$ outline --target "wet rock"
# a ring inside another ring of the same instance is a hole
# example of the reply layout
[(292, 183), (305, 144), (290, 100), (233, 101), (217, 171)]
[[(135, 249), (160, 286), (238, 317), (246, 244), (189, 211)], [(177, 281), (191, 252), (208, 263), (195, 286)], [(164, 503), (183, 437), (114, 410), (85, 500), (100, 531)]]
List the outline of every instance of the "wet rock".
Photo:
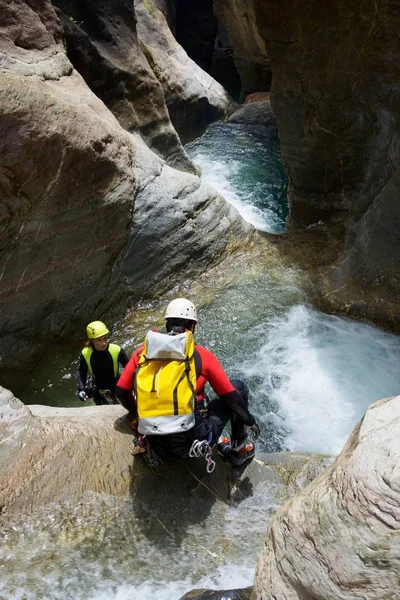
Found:
[(331, 466), (285, 505), (271, 521), (268, 536), (260, 558), (255, 577), (253, 600), (260, 600), (269, 596), (284, 600), (310, 600), (319, 596), (325, 600), (352, 599), (360, 595), (366, 600), (380, 600), (400, 597), (398, 569), (400, 519), (400, 499), (398, 425), (400, 417), (400, 396), (374, 403), (368, 409), (364, 418), (354, 430), (341, 453)]
[[(116, 496), (131, 496), (140, 519), (143, 533), (161, 543), (164, 536), (178, 538), (194, 521), (208, 523), (211, 539), (215, 539), (211, 529), (216, 526), (215, 518), (220, 519), (227, 505), (244, 503), (256, 493), (271, 496), (271, 512), (286, 498), (326, 468), (328, 459), (319, 456), (289, 454), (261, 455), (237, 472), (216, 456), (217, 466), (213, 473), (207, 474), (204, 459), (171, 459), (160, 461), (154, 472), (140, 456), (132, 456), (133, 439), (125, 409), (118, 405), (60, 408), (38, 405), (25, 406), (6, 389), (0, 386), (0, 430), (2, 442), (0, 446), (0, 503), (4, 515), (36, 510), (49, 503), (79, 503), (88, 492)], [(208, 518), (214, 512), (218, 517)]]
[(110, 109), (124, 128), (131, 132), (139, 132), (149, 147), (174, 167), (194, 173), (195, 169), (170, 121), (162, 86), (156, 78), (141, 49), (136, 29), (136, 18), (133, 3), (125, 0), (115, 0), (111, 2), (94, 2), (90, 0), (54, 0), (53, 5), (57, 6), (66, 42), (68, 58), (92, 90)]
[(240, 123), (250, 125), (260, 125), (266, 127), (272, 127), (276, 128), (276, 119), (269, 101), (261, 101), (257, 102), (252, 102), (243, 105), (229, 117), (228, 122), (233, 123)]
[(251, 596), (252, 589), (253, 588), (249, 587), (236, 590), (215, 591), (209, 590), (194, 590), (184, 595), (180, 600), (250, 600)]
[(364, 0), (349, 9), (341, 2), (309, 2), (306, 7), (301, 1), (273, 2), (224, 0), (216, 3), (217, 14), (228, 30), (236, 56), (245, 56), (240, 68), (243, 82), (250, 81), (248, 92), (265, 89), (256, 81), (257, 65), (263, 70), (270, 59), (273, 70), (271, 100), (278, 124), (283, 164), (290, 180), (288, 195), (290, 210), (288, 229), (305, 230), (323, 225), (329, 230), (321, 254), (329, 252), (332, 244), (340, 246), (330, 268), (318, 274), (318, 295), (324, 297), (324, 310), (344, 312), (392, 326), (398, 331), (399, 300), (400, 246), (398, 205), (392, 199), (399, 194), (399, 90), (392, 85), (400, 76), (399, 12), (394, 4), (377, 5)]
[(214, 5), (214, 11), (218, 19), (222, 23), (228, 34), (230, 42), (233, 48), (233, 59), (241, 80), (241, 90), (239, 99), (241, 103), (250, 93), (261, 91), (269, 91), (272, 77), (271, 66), (266, 47), (265, 41), (259, 34), (258, 20), (260, 12), (268, 13), (270, 9), (270, 4), (244, 0), (215, 0)]
[(178, 44), (167, 26), (164, 15), (155, 5), (145, 0), (135, 0), (135, 10), (137, 17), (137, 30), (142, 49), (157, 78), (163, 87), (166, 102), (171, 120), (183, 143), (190, 141), (203, 133), (209, 123), (226, 117), (233, 111), (234, 105), (224, 88), (190, 59), (182, 47)]

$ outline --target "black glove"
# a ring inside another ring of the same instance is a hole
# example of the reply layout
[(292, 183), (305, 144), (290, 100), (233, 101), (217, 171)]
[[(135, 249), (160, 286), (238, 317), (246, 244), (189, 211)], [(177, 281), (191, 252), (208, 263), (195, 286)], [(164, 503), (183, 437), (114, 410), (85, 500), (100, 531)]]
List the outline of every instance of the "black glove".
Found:
[(257, 423), (255, 422), (250, 428), (250, 429), (252, 432), (254, 439), (256, 439), (259, 437), (260, 433), (260, 429)]

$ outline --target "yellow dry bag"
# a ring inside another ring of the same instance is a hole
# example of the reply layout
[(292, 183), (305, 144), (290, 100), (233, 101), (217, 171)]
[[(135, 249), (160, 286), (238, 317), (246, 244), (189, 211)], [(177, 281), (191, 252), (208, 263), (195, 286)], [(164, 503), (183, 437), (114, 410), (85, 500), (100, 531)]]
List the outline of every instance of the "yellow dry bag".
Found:
[(196, 374), (194, 354), (194, 339), (191, 331), (176, 335), (171, 335), (150, 331), (146, 335), (144, 349), (139, 361), (134, 377), (134, 393), (137, 404), (138, 416), (138, 430), (140, 434), (155, 435), (163, 435), (190, 430), (195, 424), (194, 410), (196, 402)]

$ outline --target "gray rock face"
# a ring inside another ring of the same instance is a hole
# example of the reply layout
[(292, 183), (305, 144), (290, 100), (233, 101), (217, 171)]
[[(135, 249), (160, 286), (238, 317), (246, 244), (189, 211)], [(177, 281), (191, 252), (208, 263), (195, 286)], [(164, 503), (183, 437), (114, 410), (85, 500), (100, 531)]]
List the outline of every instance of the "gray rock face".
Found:
[(335, 463), (281, 509), (271, 522), (268, 536), (256, 572), (253, 600), (261, 600), (268, 597), (284, 600), (311, 600), (317, 598), (328, 600), (391, 600), (400, 597), (399, 566), (400, 540), (400, 475), (399, 471), (400, 449), (398, 438), (400, 415), (400, 396), (371, 404), (360, 424), (356, 427)]
[(177, 0), (176, 5), (176, 38), (178, 42), (191, 58), (204, 70), (209, 72), (211, 66), (215, 40), (217, 33), (217, 21), (213, 11), (213, 0), (191, 0), (191, 3), (184, 0)]
[(229, 250), (229, 241), (236, 245), (246, 240), (251, 228), (243, 223), (237, 212), (193, 175), (174, 170), (148, 149), (141, 138), (124, 130), (109, 110), (91, 91), (67, 59), (61, 40), (60, 24), (49, 2), (18, 0), (2, 7), (3, 36), (0, 41), (0, 95), (1, 127), (0, 148), (1, 223), (0, 246), (0, 331), (1, 353), (0, 371), (28, 366), (30, 359), (40, 353), (41, 345), (63, 334), (68, 335), (78, 330), (93, 316), (100, 318), (106, 311), (108, 319), (123, 311), (131, 299), (138, 299), (142, 293), (156, 293), (206, 267)]
[(162, 85), (171, 121), (183, 143), (192, 140), (203, 132), (208, 124), (229, 115), (234, 110), (234, 104), (227, 94), (224, 88), (192, 61), (185, 52), (177, 43), (166, 23), (164, 15), (156, 6), (146, 0), (135, 0), (135, 10), (137, 17), (137, 30), (142, 49), (157, 78)]
[(114, 0), (110, 2), (95, 2), (91, 0), (54, 0), (53, 4), (58, 7), (67, 47), (67, 54), (74, 67), (83, 77), (92, 90), (107, 106), (117, 118), (122, 127), (132, 132), (139, 132), (150, 148), (174, 167), (192, 172), (196, 172), (170, 120), (162, 86), (157, 79), (141, 50), (136, 29), (136, 18), (133, 3), (126, 0)]
[(271, 84), (271, 64), (267, 52), (265, 42), (259, 32), (258, 24), (259, 14), (263, 9), (267, 14), (270, 10), (269, 3), (252, 1), (242, 0), (214, 0), (214, 11), (219, 21), (223, 23), (233, 48), (234, 63), (240, 76), (241, 84), (240, 103), (244, 100), (248, 94), (260, 91), (269, 91)]

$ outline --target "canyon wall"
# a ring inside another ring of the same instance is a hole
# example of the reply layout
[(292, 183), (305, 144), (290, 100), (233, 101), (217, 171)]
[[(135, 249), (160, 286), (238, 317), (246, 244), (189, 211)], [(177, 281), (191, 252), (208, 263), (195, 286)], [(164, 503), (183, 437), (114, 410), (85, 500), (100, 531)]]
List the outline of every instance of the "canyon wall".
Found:
[[(130, 301), (159, 293), (215, 262), (231, 247), (245, 242), (251, 228), (243, 222), (238, 213), (195, 175), (181, 169), (190, 168), (178, 144), (170, 145), (171, 138), (167, 131), (165, 147), (166, 159), (174, 155), (181, 170), (173, 168), (147, 145), (154, 146), (151, 130), (146, 140), (140, 128), (129, 133), (74, 68), (67, 55), (61, 23), (48, 0), (17, 0), (12, 3), (0, 0), (0, 308), (0, 372), (5, 375), (9, 369), (31, 368), (30, 359), (39, 356), (42, 346), (61, 336), (80, 334), (86, 322), (104, 315), (109, 319), (123, 312)], [(156, 116), (150, 129), (163, 133), (157, 124), (158, 108), (149, 117)], [(229, 106), (229, 98), (220, 93), (220, 110)], [(105, 45), (98, 45), (97, 52), (107, 54)], [(116, 48), (108, 64), (115, 60), (118, 53)], [(127, 26), (120, 35), (132, 35)], [(174, 131), (172, 124), (165, 122), (168, 132)], [(120, 27), (121, 15), (115, 15), (116, 24)], [(162, 88), (158, 83), (153, 88), (158, 94)], [(123, 120), (120, 112), (115, 108), (118, 118)], [(204, 98), (212, 97), (209, 89)]]
[(400, 272), (399, 204), (396, 200), (399, 194), (400, 89), (397, 83), (400, 75), (400, 41), (399, 36), (400, 12), (398, 3), (372, 3), (367, 0), (352, 2), (313, 0), (305, 4), (302, 0), (260, 1), (229, 0), (216, 3), (217, 11), (231, 38), (246, 35), (247, 44), (240, 44), (240, 52), (246, 52), (248, 77), (254, 70), (253, 52), (271, 63), (272, 73), (271, 103), (277, 119), (281, 143), (282, 159), (289, 178), (288, 196), (290, 208), (288, 230), (325, 231), (326, 245), (334, 237), (341, 237), (340, 249), (330, 271), (319, 278), (320, 294), (326, 308), (376, 320), (398, 329)]

